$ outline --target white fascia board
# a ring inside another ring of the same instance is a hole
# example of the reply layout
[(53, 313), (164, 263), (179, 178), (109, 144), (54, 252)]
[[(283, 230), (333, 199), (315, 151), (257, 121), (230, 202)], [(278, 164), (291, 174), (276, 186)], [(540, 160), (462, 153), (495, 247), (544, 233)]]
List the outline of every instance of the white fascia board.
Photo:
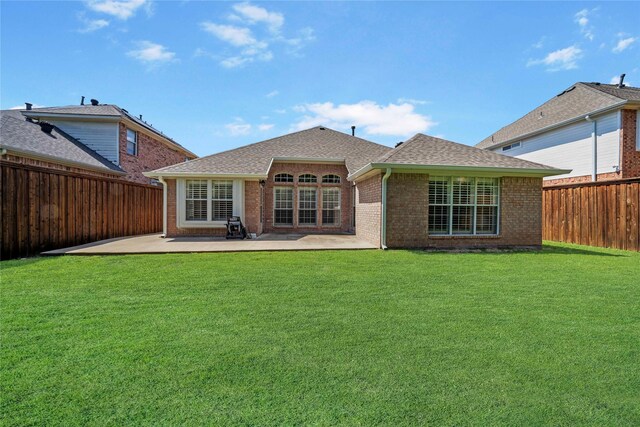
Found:
[(551, 125), (545, 127), (538, 130), (517, 136), (508, 140), (506, 140), (497, 144), (486, 147), (485, 150), (493, 150), (509, 144), (515, 142), (530, 138), (539, 134), (577, 122), (585, 120), (585, 116), (595, 116), (604, 114), (623, 107), (630, 102), (625, 100), (613, 105), (585, 114)]
[(143, 175), (150, 178), (156, 178), (161, 177), (165, 179), (186, 178), (192, 178), (194, 179), (203, 178), (238, 179), (253, 180), (266, 179), (268, 175), (260, 174), (222, 174), (200, 173), (173, 172), (151, 171), (149, 172), (143, 172)]
[(424, 165), (402, 164), (380, 163), (372, 163), (357, 171), (348, 177), (349, 180), (354, 180), (368, 172), (374, 169), (383, 169), (392, 168), (393, 171), (409, 173), (428, 173), (432, 172), (439, 173), (448, 172), (489, 175), (498, 176), (527, 176), (544, 177), (570, 173), (572, 170), (560, 169), (515, 168), (499, 167), (456, 166), (446, 165)]

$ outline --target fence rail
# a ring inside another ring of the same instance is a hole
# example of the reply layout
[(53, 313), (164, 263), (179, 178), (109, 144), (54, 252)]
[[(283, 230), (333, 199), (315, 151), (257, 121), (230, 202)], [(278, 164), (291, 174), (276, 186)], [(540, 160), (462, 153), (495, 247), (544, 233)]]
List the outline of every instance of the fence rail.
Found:
[(632, 179), (551, 187), (543, 188), (543, 239), (594, 246), (640, 251), (640, 178)]
[(103, 239), (162, 231), (162, 190), (156, 187), (97, 177), (4, 162), (0, 162), (0, 190), (2, 223), (0, 250), (0, 259), (8, 259), (35, 255), (44, 251), (87, 243)]

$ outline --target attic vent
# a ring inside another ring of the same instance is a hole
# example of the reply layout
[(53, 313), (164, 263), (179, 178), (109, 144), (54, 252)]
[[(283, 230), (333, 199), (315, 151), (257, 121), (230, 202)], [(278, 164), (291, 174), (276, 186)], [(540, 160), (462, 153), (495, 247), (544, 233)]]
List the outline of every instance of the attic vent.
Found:
[(320, 130), (325, 130), (325, 127), (319, 127)]
[(90, 101), (92, 106), (96, 106), (99, 105), (99, 101), (96, 99), (91, 99)]
[(52, 131), (54, 126), (48, 122), (40, 121), (39, 124), (42, 131), (47, 134), (51, 134)]
[(404, 142), (405, 141), (401, 141), (397, 143), (396, 143), (394, 147), (395, 148), (396, 148), (403, 144)]
[(569, 92), (575, 89), (575, 86), (573, 86), (569, 88), (557, 95), (557, 97), (564, 95), (564, 94)]

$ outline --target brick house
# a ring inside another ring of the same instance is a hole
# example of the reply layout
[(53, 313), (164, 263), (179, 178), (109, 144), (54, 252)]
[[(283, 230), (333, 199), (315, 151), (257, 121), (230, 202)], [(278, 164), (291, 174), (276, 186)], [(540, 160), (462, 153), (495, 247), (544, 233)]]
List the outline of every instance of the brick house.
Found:
[(572, 170), (564, 175), (544, 178), (544, 186), (640, 177), (640, 88), (626, 86), (622, 83), (617, 85), (578, 82), (527, 114), (481, 141), (476, 147), (523, 159)]
[(152, 126), (118, 106), (101, 104), (94, 100), (91, 105), (40, 108), (32, 109), (29, 103), (24, 110), (2, 110), (2, 137), (0, 141), (4, 161), (108, 177), (143, 184), (157, 184), (154, 180), (144, 176), (143, 172), (152, 170), (193, 159), (197, 156)]
[(241, 216), (250, 233), (352, 233), (380, 247), (509, 247), (541, 245), (541, 194), (543, 177), (570, 172), (420, 134), (396, 147), (392, 148), (323, 127), (316, 127), (146, 173), (147, 177), (156, 178), (164, 184), (164, 237), (191, 236), (222, 236), (226, 233), (225, 224), (229, 216)]

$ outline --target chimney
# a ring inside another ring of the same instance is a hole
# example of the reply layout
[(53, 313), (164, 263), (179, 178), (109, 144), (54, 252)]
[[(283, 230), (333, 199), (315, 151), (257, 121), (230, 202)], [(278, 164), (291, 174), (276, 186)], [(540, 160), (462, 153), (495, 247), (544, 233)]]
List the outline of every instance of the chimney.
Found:
[(39, 122), (39, 123), (41, 130), (47, 134), (51, 134), (51, 133), (53, 129), (53, 125), (49, 123), (42, 121)]
[(90, 101), (92, 106), (96, 106), (99, 105), (99, 101), (95, 99), (91, 99)]
[(140, 121), (141, 120), (142, 122), (143, 117), (141, 113), (139, 116)]
[(34, 104), (26, 102), (25, 103), (26, 110), (32, 110), (32, 105)]
[(626, 75), (624, 73), (620, 75), (619, 83), (618, 84), (618, 88), (622, 88), (626, 86), (625, 85), (623, 82)]
[(80, 105), (82, 106), (86, 104), (84, 104), (85, 96), (82, 96), (81, 99)]
[(352, 136), (355, 136), (355, 132), (356, 126), (351, 126)]

